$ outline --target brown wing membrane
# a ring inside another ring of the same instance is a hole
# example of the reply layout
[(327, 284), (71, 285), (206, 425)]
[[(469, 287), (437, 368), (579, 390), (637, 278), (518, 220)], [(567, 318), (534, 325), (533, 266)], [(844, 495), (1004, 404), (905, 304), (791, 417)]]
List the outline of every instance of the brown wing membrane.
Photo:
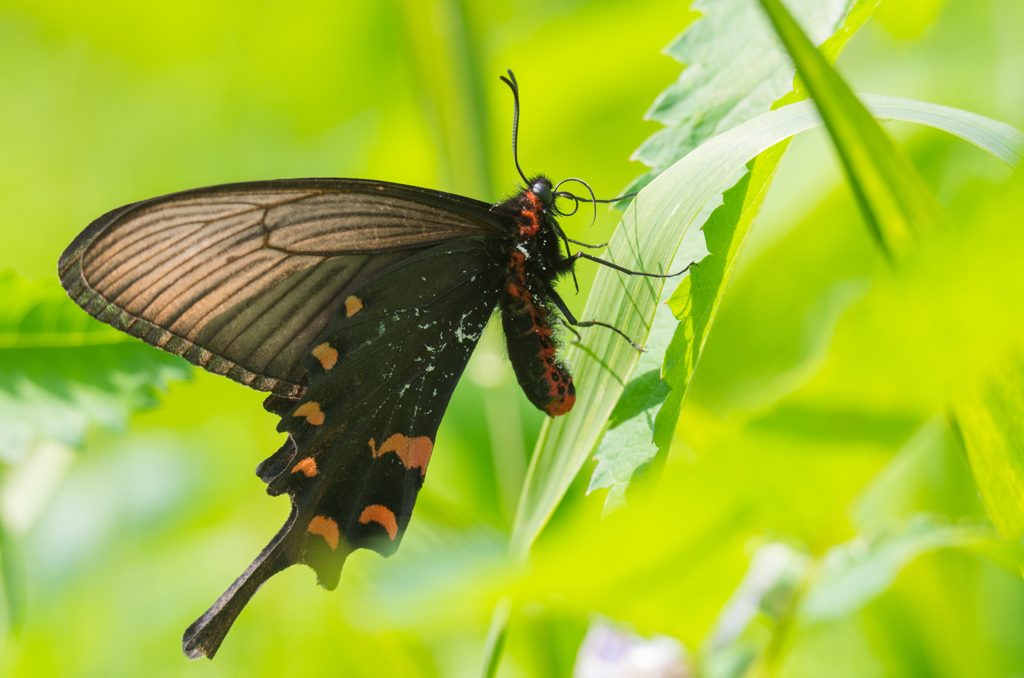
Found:
[(289, 397), (299, 397), (305, 390), (305, 372), (298, 360), (347, 296), (370, 278), (433, 245), (467, 235), (504, 235), (505, 229), (488, 204), (459, 196), (404, 185), (349, 179), (303, 179), (231, 184), (178, 193), (125, 206), (100, 217), (72, 242), (59, 261), (59, 276), (70, 297), (96, 318), (217, 374), (222, 374), (253, 388)]

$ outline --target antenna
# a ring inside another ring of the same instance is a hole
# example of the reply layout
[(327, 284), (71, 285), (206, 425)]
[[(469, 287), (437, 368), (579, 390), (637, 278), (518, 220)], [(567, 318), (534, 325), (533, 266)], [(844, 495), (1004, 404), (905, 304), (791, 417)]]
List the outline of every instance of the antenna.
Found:
[(513, 133), (512, 142), (513, 155), (516, 167), (525, 184), (529, 182), (518, 161), (517, 150), (518, 123), (520, 106), (519, 97), (519, 90), (517, 82), (511, 69), (507, 69), (509, 78), (500, 75), (500, 79), (506, 83), (512, 91), (514, 98)]

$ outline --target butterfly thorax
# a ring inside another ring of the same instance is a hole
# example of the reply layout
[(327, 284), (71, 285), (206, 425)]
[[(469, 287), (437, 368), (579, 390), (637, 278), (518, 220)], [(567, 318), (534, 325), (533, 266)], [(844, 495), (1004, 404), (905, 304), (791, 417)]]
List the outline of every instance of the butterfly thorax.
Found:
[(571, 270), (572, 262), (563, 254), (553, 214), (553, 198), (550, 181), (542, 176), (530, 181), (530, 186), (501, 205), (501, 209), (513, 218), (515, 226), (507, 246), (506, 273), (500, 303), (509, 356), (519, 383), (533, 404), (551, 416), (557, 416), (570, 412), (575, 400), (575, 389), (567, 369), (558, 358), (558, 344), (553, 325), (555, 317), (549, 306), (549, 291), (557, 278)]

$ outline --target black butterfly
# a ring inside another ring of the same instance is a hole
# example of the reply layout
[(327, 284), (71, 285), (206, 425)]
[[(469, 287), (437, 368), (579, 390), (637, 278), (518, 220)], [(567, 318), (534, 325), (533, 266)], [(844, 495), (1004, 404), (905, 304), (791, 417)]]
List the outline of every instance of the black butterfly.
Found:
[[(96, 318), (205, 369), (270, 393), (263, 406), (282, 418), (277, 430), (289, 434), (283, 447), (256, 468), (270, 495), (290, 494), (293, 508), (285, 525), (243, 574), (184, 634), (183, 649), (190, 657), (213, 657), (235, 618), (261, 584), (276, 573), (298, 562), (312, 566), (322, 587), (334, 589), (348, 552), (369, 547), (386, 556), (395, 551), (407, 526), (430, 459), (437, 428), (468, 359), (496, 306), (500, 311), (510, 359), (518, 381), (533, 404), (553, 417), (571, 411), (576, 391), (568, 370), (559, 360), (552, 304), (572, 326), (604, 325), (596, 321), (577, 322), (553, 288), (582, 256), (631, 274), (629, 270), (580, 252), (570, 254), (569, 240), (556, 222), (556, 199), (584, 202), (603, 202), (562, 191), (543, 175), (528, 180), (515, 160), (527, 188), (497, 206), (429, 189), (359, 179), (303, 179), (240, 183), (191, 190), (123, 206), (97, 219), (70, 244), (59, 261), (59, 275), (70, 297)], [(519, 106), (517, 83), (509, 70), (514, 99), (513, 148), (514, 156)]]

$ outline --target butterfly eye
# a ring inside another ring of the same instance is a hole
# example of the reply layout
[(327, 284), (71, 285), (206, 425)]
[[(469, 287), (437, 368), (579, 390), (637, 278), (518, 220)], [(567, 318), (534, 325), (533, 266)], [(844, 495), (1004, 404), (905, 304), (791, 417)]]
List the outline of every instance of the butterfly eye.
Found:
[(554, 196), (551, 186), (544, 182), (537, 182), (531, 187), (531, 192), (535, 194), (541, 200), (544, 205), (549, 206), (553, 204)]

